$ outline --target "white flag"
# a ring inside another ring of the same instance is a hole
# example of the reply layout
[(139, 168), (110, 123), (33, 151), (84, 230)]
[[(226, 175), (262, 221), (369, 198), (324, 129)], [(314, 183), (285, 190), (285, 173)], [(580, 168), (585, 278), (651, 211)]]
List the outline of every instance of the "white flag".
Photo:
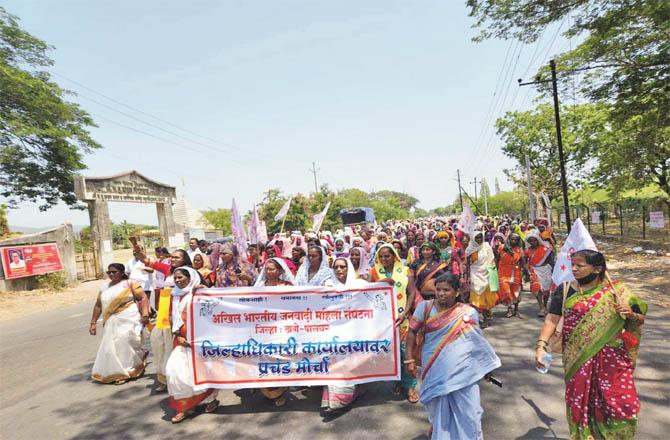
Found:
[(570, 233), (560, 251), (553, 271), (552, 280), (557, 286), (564, 282), (571, 282), (575, 279), (572, 273), (572, 267), (571, 258), (572, 254), (578, 251), (587, 249), (597, 251), (595, 243), (579, 217), (573, 224)]
[(463, 209), (463, 211), (458, 222), (457, 227), (459, 230), (472, 236), (475, 228), (476, 222), (476, 218), (469, 206), (469, 204), (465, 203)]
[(322, 212), (318, 213), (313, 216), (313, 224), (314, 222), (313, 229), (312, 227), (314, 233), (318, 233), (324, 220), (331, 203), (329, 202), (328, 202)]
[(253, 244), (257, 244), (260, 240), (260, 220), (257, 212), (256, 205), (254, 204), (252, 213), (252, 217), (249, 226), (249, 241)]
[(234, 241), (237, 247), (239, 255), (243, 258), (246, 258), (247, 254), (247, 242), (244, 230), (241, 219), (236, 204), (235, 199), (233, 198), (231, 210), (231, 227)]
[(278, 221), (284, 218), (287, 214), (289, 210), (292, 199), (292, 195), (283, 206), (274, 218), (275, 221)]

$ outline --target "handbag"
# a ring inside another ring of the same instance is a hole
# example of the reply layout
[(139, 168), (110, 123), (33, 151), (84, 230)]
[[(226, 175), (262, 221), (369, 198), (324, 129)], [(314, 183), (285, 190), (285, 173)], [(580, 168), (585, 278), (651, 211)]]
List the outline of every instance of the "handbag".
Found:
[(415, 339), (415, 344), (413, 356), (413, 360), (414, 358), (417, 366), (421, 366), (421, 353), (422, 349), (425, 339), (425, 324), (429, 316), (434, 304), (434, 300), (431, 300), (430, 306), (426, 308), (424, 314), (421, 328), (417, 331)]
[(547, 343), (549, 351), (556, 354), (562, 354), (563, 349), (562, 332), (564, 321), (564, 317), (565, 303), (567, 298), (567, 294), (569, 289), (569, 283), (563, 283), (563, 292), (562, 311), (561, 316), (557, 324), (553, 334), (550, 337)]
[(488, 272), (489, 288), (491, 292), (498, 292), (499, 290), (499, 277), (497, 268), (494, 266), (489, 266), (488, 268)]

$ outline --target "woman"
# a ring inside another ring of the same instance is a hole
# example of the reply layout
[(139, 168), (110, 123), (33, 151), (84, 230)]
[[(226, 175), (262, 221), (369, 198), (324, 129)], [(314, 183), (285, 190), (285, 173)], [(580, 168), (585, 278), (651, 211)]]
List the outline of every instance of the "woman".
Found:
[(240, 259), (236, 246), (230, 243), (225, 243), (221, 246), (220, 253), (220, 262), (216, 269), (216, 287), (244, 287), (253, 285), (256, 279), (256, 273), (252, 266), (247, 262)]
[[(402, 264), (399, 256), (392, 245), (384, 244), (379, 249), (374, 259), (374, 266), (370, 271), (371, 282), (385, 282), (393, 286), (397, 305), (397, 316), (396, 325), (400, 325), (400, 341), (401, 359), (405, 359), (407, 353), (405, 347), (405, 339), (409, 324), (407, 320), (409, 308), (414, 302), (414, 283), (410, 276), (410, 270)], [(405, 390), (409, 403), (416, 403), (420, 400), (416, 389), (417, 383), (416, 379), (411, 376), (403, 364), (400, 383), (396, 384), (394, 391), (397, 395)]]
[(208, 287), (212, 287), (215, 283), (216, 279), (216, 274), (205, 263), (205, 259), (202, 254), (195, 254), (193, 258), (193, 268), (199, 272), (201, 278), (204, 285)]
[(404, 254), (406, 255), (405, 249), (403, 247), (402, 241), (399, 239), (393, 239), (391, 242), (395, 249), (397, 254), (401, 257), (401, 262), (406, 265), (406, 260), (401, 256)]
[(337, 238), (334, 242), (334, 254), (336, 258), (342, 257), (347, 258), (348, 258), (349, 254), (349, 246), (345, 244), (344, 238)]
[(404, 254), (400, 255), (401, 259), (407, 260), (409, 250), (416, 245), (416, 236), (414, 230), (411, 229), (406, 232), (405, 238), (404, 249)]
[[(294, 278), (284, 259), (280, 258), (270, 258), (264, 266), (255, 284), (260, 287), (283, 286), (292, 286), (294, 283)], [(270, 400), (274, 401), (276, 406), (283, 406), (287, 401), (285, 394), (287, 387), (269, 387), (260, 389), (261, 393)]]
[(437, 233), (435, 237), (437, 241), (436, 243), (438, 247), (441, 260), (446, 261), (450, 261), (453, 247), (452, 241), (452, 237), (450, 232), (444, 230)]
[[(169, 325), (164, 325), (164, 323), (157, 323), (151, 331), (150, 337), (151, 349), (153, 356), (153, 363), (156, 367), (156, 379), (157, 381), (156, 392), (163, 392), (167, 390), (167, 381), (165, 373), (166, 364), (173, 347), (172, 334)], [(164, 288), (162, 298), (170, 298), (174, 283), (173, 272), (180, 267), (192, 267), (192, 262), (186, 251), (182, 249), (178, 249), (170, 255), (170, 263), (168, 264), (158, 261), (154, 261), (142, 254), (137, 258), (142, 260), (146, 266), (151, 267), (165, 276)], [(134, 250), (142, 252), (141, 248), (133, 241)], [(161, 297), (159, 296), (158, 305), (161, 310)], [(162, 306), (169, 308), (169, 302)]]
[(333, 273), (329, 266), (326, 252), (322, 246), (309, 246), (307, 254), (307, 258), (298, 270), (295, 280), (295, 286), (333, 286)]
[[(322, 395), (321, 408), (326, 413), (330, 413), (348, 408), (352, 403), (360, 397), (360, 387), (355, 385), (340, 384), (342, 385), (332, 385), (324, 386)], [(333, 266), (334, 283), (336, 287), (352, 287), (366, 285), (365, 281), (357, 278), (357, 274), (351, 261), (346, 258), (335, 258)]]
[(147, 297), (139, 284), (129, 281), (123, 264), (113, 263), (108, 266), (107, 274), (111, 280), (102, 287), (95, 304), (93, 311), (89, 329), (90, 335), (97, 335), (97, 320), (102, 314), (103, 320), (104, 332), (93, 367), (91, 376), (93, 380), (103, 383), (123, 384), (129, 380), (141, 376), (146, 366), (145, 361), (147, 354), (142, 348), (142, 329), (149, 321), (149, 305)]
[(508, 237), (506, 245), (500, 245), (498, 249), (499, 257), (498, 268), (500, 287), (498, 300), (508, 306), (506, 317), (510, 318), (518, 315), (518, 307), (520, 300), (520, 290), (522, 282), (521, 273), (521, 259), (523, 256), (522, 243), (520, 237), (513, 233)]
[(538, 231), (533, 229), (526, 234), (526, 240), (529, 246), (525, 253), (525, 259), (531, 282), (530, 285), (532, 294), (535, 296), (539, 306), (538, 316), (543, 318), (546, 314), (546, 308), (552, 284), (552, 276), (554, 265), (554, 258), (553, 247), (548, 243), (542, 239)]
[(482, 315), (481, 326), (482, 330), (490, 325), (492, 320), (492, 309), (495, 307), (497, 298), (497, 290), (493, 291), (490, 284), (490, 273), (495, 270), (495, 259), (493, 251), (491, 247), (484, 239), (482, 232), (480, 231), (474, 233), (474, 239), (469, 244), (465, 252), (468, 259), (470, 278), (470, 304)]
[(350, 260), (357, 274), (357, 278), (367, 281), (369, 280), (370, 267), (367, 254), (363, 247), (353, 247), (350, 252)]
[(546, 352), (549, 338), (554, 332), (561, 315), (564, 317), (562, 333), (567, 413), (571, 439), (634, 439), (640, 405), (633, 379), (633, 374), (639, 348), (641, 326), (645, 320), (648, 305), (621, 283), (611, 283), (606, 273), (606, 263), (603, 254), (590, 250), (581, 250), (572, 254), (572, 272), (577, 281), (578, 288), (569, 287), (564, 305), (562, 287), (555, 291), (536, 346), (536, 362), (538, 367), (545, 367), (541, 362)]
[[(432, 440), (443, 439), (482, 439), (481, 419), (483, 411), (480, 404), (480, 396), (478, 382), (493, 370), (501, 366), (499, 359), (478, 326), (478, 315), (475, 309), (457, 301), (460, 286), (458, 277), (447, 272), (436, 279), (436, 299), (420, 303), (411, 320), (407, 341), (408, 353), (414, 353), (416, 334), (423, 326), (425, 340), (421, 351), (422, 367), (421, 403), (427, 408), (431, 425), (431, 435)], [(405, 359), (405, 363), (413, 376), (417, 376), (416, 359)]]
[(450, 271), (449, 265), (449, 261), (441, 261), (438, 248), (433, 242), (424, 242), (420, 248), (421, 257), (410, 265), (411, 274), (415, 287), (415, 299), (413, 309), (423, 300), (433, 298), (435, 294), (435, 279), (442, 274)]
[(294, 246), (292, 250), (292, 256), (291, 260), (296, 268), (300, 267), (304, 261), (306, 257), (306, 250), (302, 247), (298, 246)]
[(216, 398), (218, 392), (215, 388), (198, 392), (194, 390), (194, 376), (191, 361), (191, 347), (186, 338), (186, 307), (191, 303), (193, 291), (200, 285), (200, 275), (195, 269), (188, 267), (183, 267), (175, 269), (173, 276), (175, 285), (172, 291), (171, 322), (171, 330), (174, 337), (174, 348), (170, 355), (166, 366), (167, 384), (170, 406), (176, 411), (176, 415), (171, 419), (171, 423), (178, 423), (184, 420), (193, 410), (197, 405), (206, 404), (205, 413), (211, 413), (217, 409), (219, 402)]
[(412, 247), (408, 248), (408, 251), (406, 260), (408, 266), (414, 261), (420, 259), (420, 248), (422, 244), (423, 244), (425, 240), (425, 236), (423, 232), (417, 232), (415, 235), (415, 243)]

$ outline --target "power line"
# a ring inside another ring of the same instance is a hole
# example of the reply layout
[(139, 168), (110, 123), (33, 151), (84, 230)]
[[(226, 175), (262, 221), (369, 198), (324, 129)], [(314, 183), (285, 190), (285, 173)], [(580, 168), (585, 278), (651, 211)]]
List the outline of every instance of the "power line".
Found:
[(164, 119), (142, 110), (127, 104), (100, 92), (77, 81), (67, 77), (52, 70), (51, 74), (66, 80), (78, 86), (104, 98), (119, 105), (136, 112), (142, 114), (167, 125), (182, 131), (217, 144), (227, 145), (229, 148), (248, 153), (253, 153), (258, 157), (262, 156), (246, 149), (245, 150), (232, 144), (218, 140), (205, 136), (186, 128), (180, 126)]

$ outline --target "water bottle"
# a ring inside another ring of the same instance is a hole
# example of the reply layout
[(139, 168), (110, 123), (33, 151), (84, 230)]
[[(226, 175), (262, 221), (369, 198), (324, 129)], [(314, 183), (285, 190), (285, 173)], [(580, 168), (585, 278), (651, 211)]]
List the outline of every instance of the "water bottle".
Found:
[(546, 352), (544, 356), (542, 357), (541, 362), (544, 366), (543, 368), (537, 367), (536, 368), (537, 371), (542, 374), (546, 374), (548, 372), (553, 357), (552, 353)]

